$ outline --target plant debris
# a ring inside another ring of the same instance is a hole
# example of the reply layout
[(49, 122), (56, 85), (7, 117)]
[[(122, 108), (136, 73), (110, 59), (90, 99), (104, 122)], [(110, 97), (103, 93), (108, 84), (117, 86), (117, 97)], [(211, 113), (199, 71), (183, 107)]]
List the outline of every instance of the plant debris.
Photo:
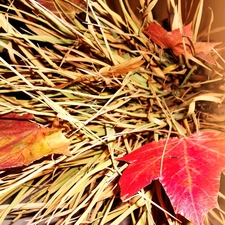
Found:
[[(43, 125), (52, 124), (57, 115), (65, 136), (70, 140), (70, 156), (59, 156), (37, 161), (24, 168), (17, 168), (1, 172), (0, 197), (0, 225), (8, 215), (14, 216), (14, 221), (21, 217), (32, 215), (30, 224), (35, 225), (45, 222), (50, 223), (57, 220), (56, 225), (71, 224), (106, 224), (117, 225), (129, 216), (132, 224), (153, 224), (153, 221), (158, 221), (151, 212), (155, 210), (161, 215), (159, 224), (167, 223), (177, 224), (169, 202), (162, 206), (159, 200), (163, 195), (156, 184), (146, 188), (142, 195), (138, 195), (126, 202), (120, 200), (118, 182), (121, 173), (127, 166), (116, 159), (147, 143), (171, 136), (187, 135), (200, 130), (208, 129), (225, 131), (225, 120), (221, 115), (219, 126), (216, 110), (224, 105), (223, 69), (217, 60), (219, 53), (214, 51), (209, 53), (215, 63), (210, 64), (193, 55), (190, 61), (185, 55), (177, 56), (168, 49), (163, 49), (149, 39), (145, 32), (146, 27), (155, 20), (152, 11), (157, 1), (140, 1), (140, 16), (135, 14), (127, 1), (119, 1), (121, 13), (112, 10), (106, 2), (101, 0), (91, 1), (81, 1), (84, 6), (76, 5), (75, 1), (52, 1), (58, 13), (41, 5), (41, 1), (27, 0), (1, 1), (0, 66), (0, 115), (11, 113), (23, 114), (28, 113), (33, 114), (37, 122)], [(194, 42), (198, 31), (203, 1), (200, 2), (193, 21)], [(171, 0), (168, 3), (174, 15), (181, 15), (180, 8)], [(213, 217), (221, 221), (223, 219), (212, 210), (207, 217), (209, 221)], [(179, 28), (178, 23), (184, 25), (175, 16), (170, 27)], [(71, 16), (62, 4), (70, 5)]]

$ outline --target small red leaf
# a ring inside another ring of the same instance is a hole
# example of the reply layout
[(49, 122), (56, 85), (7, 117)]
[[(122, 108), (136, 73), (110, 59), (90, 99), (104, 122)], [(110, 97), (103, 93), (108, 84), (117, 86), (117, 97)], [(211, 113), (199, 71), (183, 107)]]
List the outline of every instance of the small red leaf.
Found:
[(68, 148), (69, 144), (69, 140), (63, 135), (60, 129), (54, 128), (48, 128), (40, 127), (37, 123), (28, 121), (34, 119), (33, 114), (26, 114), (21, 116), (11, 113), (0, 117), (0, 170), (8, 168), (21, 166), (30, 164), (30, 163), (43, 157), (50, 154), (58, 154), (71, 155)]
[[(206, 60), (211, 63), (215, 63), (214, 62), (211, 58), (206, 56), (211, 50), (214, 47), (221, 43), (215, 42), (194, 42), (193, 39), (193, 32), (191, 27), (191, 23), (186, 26), (183, 26), (181, 30), (180, 29), (176, 29), (170, 32), (167, 31), (159, 25), (155, 23), (151, 22), (147, 28), (146, 26), (145, 32), (153, 42), (160, 46), (161, 48), (165, 49), (170, 48), (176, 56), (178, 56), (182, 54), (189, 53), (185, 55), (187, 55), (188, 58), (188, 54), (192, 55), (193, 54), (204, 60)], [(185, 49), (184, 47), (185, 44)]]
[(163, 48), (170, 48), (172, 49), (175, 43), (174, 42), (174, 38), (170, 31), (168, 32), (163, 28), (157, 24), (152, 22), (151, 22), (147, 28), (146, 26), (145, 32), (149, 37), (152, 41), (158, 45)]
[(118, 159), (130, 163), (123, 173), (119, 182), (121, 190), (121, 196), (122, 200), (127, 200), (142, 188), (151, 183), (152, 180), (159, 179), (163, 186), (174, 208), (175, 212), (184, 216), (196, 225), (202, 225), (204, 218), (208, 211), (216, 206), (218, 190), (219, 190), (220, 176), (221, 172), (225, 169), (225, 133), (197, 133), (188, 137), (180, 138), (172, 138), (167, 141), (163, 140), (147, 144), (125, 156)]

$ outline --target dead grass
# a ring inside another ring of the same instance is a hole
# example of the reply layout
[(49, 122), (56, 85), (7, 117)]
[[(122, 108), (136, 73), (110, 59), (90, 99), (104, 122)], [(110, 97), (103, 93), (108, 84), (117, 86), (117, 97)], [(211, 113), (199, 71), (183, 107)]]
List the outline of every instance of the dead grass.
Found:
[[(62, 12), (57, 16), (32, 0), (27, 1), (17, 0), (1, 4), (0, 21), (1, 25), (0, 42), (1, 49), (0, 64), (0, 114), (12, 112), (21, 113), (32, 113), (41, 125), (51, 124), (55, 117), (59, 118), (65, 134), (71, 141), (70, 149), (72, 157), (61, 156), (43, 159), (25, 168), (12, 169), (1, 173), (0, 193), (0, 224), (9, 215), (14, 215), (16, 220), (23, 216), (34, 215), (29, 224), (35, 225), (43, 221), (50, 223), (54, 217), (58, 219), (57, 224), (106, 224), (117, 225), (127, 217), (131, 218), (132, 224), (154, 224), (151, 211), (153, 206), (161, 212), (161, 207), (153, 198), (157, 196), (155, 188), (151, 186), (124, 204), (119, 198), (118, 178), (126, 166), (118, 162), (115, 158), (128, 153), (147, 142), (171, 135), (185, 135), (204, 129), (225, 131), (223, 110), (217, 112), (224, 104), (224, 90), (222, 65), (206, 65), (196, 58), (189, 62), (183, 58), (178, 59), (167, 51), (163, 51), (147, 38), (143, 30), (153, 18), (152, 10), (157, 1), (140, 1), (143, 20), (139, 20), (132, 12), (127, 1), (119, 1), (122, 9), (122, 16), (111, 10), (103, 0), (89, 1), (86, 7), (78, 9), (82, 12), (74, 18)], [(174, 12), (173, 28), (182, 27), (180, 6), (170, 0), (170, 10)], [(200, 1), (193, 23), (195, 38), (197, 39), (203, 1)], [(177, 222), (165, 216), (161, 223), (177, 224)], [(212, 211), (210, 215), (220, 222), (224, 219)], [(11, 198), (10, 204), (4, 203)], [(71, 3), (72, 7), (79, 8)], [(165, 210), (170, 211), (168, 206)]]

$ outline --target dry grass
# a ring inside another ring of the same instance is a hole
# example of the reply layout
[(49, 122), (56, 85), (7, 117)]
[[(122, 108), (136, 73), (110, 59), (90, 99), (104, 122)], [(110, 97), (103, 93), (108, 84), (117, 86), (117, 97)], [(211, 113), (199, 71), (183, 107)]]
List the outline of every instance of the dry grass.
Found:
[[(0, 224), (9, 215), (15, 216), (15, 220), (23, 216), (32, 215), (33, 219), (30, 224), (38, 224), (42, 221), (51, 222), (54, 217), (58, 219), (57, 224), (106, 224), (117, 225), (129, 216), (131, 220), (129, 224), (154, 224), (151, 212), (160, 208), (160, 202), (154, 197), (163, 195), (159, 186), (150, 185), (147, 189), (124, 204), (119, 198), (118, 178), (127, 165), (118, 162), (115, 158), (128, 153), (147, 142), (171, 135), (187, 135), (201, 129), (225, 130), (223, 109), (224, 96), (223, 73), (220, 65), (207, 65), (196, 58), (188, 62), (183, 58), (178, 59), (168, 51), (163, 51), (150, 41), (142, 31), (153, 18), (152, 10), (157, 1), (140, 1), (143, 20), (139, 20), (129, 9), (128, 1), (120, 1), (123, 15), (118, 14), (110, 9), (104, 0), (88, 1), (87, 7), (79, 8), (80, 13), (74, 18), (70, 15), (56, 15), (44, 8), (35, 1), (16, 0), (1, 4), (0, 22), (1, 26), (0, 41), (1, 51), (0, 62), (0, 114), (12, 112), (21, 113), (32, 113), (40, 124), (51, 124), (55, 117), (59, 118), (65, 134), (71, 141), (70, 150), (73, 156), (69, 157), (62, 156), (46, 158), (27, 167), (1, 172), (0, 195)], [(173, 27), (183, 26), (179, 18), (181, 14), (180, 7), (170, 0), (170, 8), (176, 16), (172, 22)], [(193, 23), (195, 38), (197, 38), (203, 1), (200, 1)], [(160, 223), (158, 218), (153, 218), (161, 224), (177, 224), (177, 222), (165, 217), (161, 208), (157, 210), (163, 219)], [(222, 223), (224, 218), (212, 211), (208, 223), (213, 218)], [(169, 202), (164, 210), (171, 212)], [(10, 204), (5, 203), (11, 198)], [(78, 7), (71, 3), (74, 8)]]

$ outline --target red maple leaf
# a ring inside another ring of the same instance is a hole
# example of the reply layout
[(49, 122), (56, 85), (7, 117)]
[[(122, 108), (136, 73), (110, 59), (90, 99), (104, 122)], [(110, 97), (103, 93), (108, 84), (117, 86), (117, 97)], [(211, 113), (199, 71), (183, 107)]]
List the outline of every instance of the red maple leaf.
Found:
[(183, 54), (184, 56), (185, 52), (187, 57), (190, 56), (194, 55), (202, 59), (211, 63), (215, 63), (213, 59), (207, 55), (211, 50), (214, 47), (221, 43), (215, 42), (194, 42), (193, 39), (193, 32), (191, 28), (191, 24), (182, 27), (182, 30), (178, 29), (176, 29), (170, 32), (166, 31), (164, 28), (157, 24), (153, 22), (152, 22), (145, 28), (145, 33), (149, 36), (151, 40), (162, 48), (165, 49), (170, 48), (176, 56)]
[(202, 225), (204, 218), (208, 211), (216, 206), (220, 180), (221, 171), (224, 171), (225, 167), (225, 133), (196, 133), (188, 137), (178, 138), (171, 138), (167, 140), (161, 140), (157, 142), (152, 142), (143, 146), (118, 160), (125, 161), (130, 163), (121, 176), (119, 183), (121, 190), (121, 196), (122, 200), (126, 200), (133, 196), (136, 193), (154, 180), (159, 179), (167, 194), (176, 213), (179, 213), (188, 219), (196, 225)]

